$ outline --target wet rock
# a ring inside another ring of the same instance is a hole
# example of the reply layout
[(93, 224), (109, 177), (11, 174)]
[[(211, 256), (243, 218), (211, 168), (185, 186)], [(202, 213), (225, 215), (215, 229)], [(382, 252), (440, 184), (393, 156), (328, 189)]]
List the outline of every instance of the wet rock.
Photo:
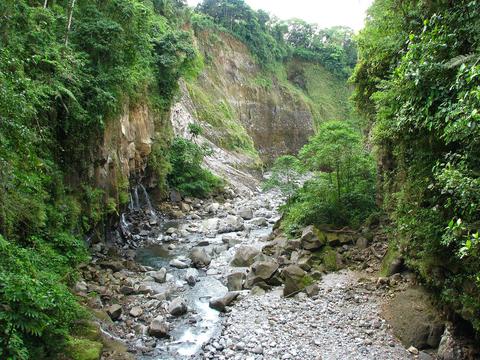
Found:
[(168, 337), (169, 329), (169, 325), (162, 316), (158, 316), (153, 320), (148, 328), (148, 332), (150, 336), (153, 336), (159, 338), (163, 338)]
[(288, 296), (301, 290), (304, 288), (304, 278), (306, 274), (305, 271), (296, 265), (290, 265), (282, 270), (282, 276), (284, 279), (285, 284), (283, 292), (283, 296)]
[(304, 249), (309, 250), (315, 250), (320, 248), (325, 244), (325, 240), (320, 238), (316, 235), (314, 226), (312, 225), (311, 225), (307, 227), (302, 231), (301, 241), (301, 245)]
[(199, 274), (198, 270), (197, 270), (193, 268), (188, 268), (185, 275), (185, 279), (190, 286), (194, 286), (198, 280)]
[(189, 267), (189, 265), (182, 261), (177, 259), (174, 259), (170, 261), (169, 265), (172, 267), (180, 269), (185, 269)]
[(211, 258), (207, 253), (205, 249), (197, 247), (192, 249), (190, 254), (190, 258), (194, 267), (199, 268), (204, 268), (209, 266), (211, 262)]
[(240, 216), (228, 215), (221, 223), (219, 229), (218, 228), (218, 233), (222, 234), (223, 233), (227, 233), (241, 231), (245, 228), (244, 224), (244, 220)]
[(109, 316), (113, 321), (118, 320), (122, 313), (122, 308), (121, 306), (117, 304), (113, 304), (107, 309), (107, 313)]
[(150, 272), (148, 272), (147, 275), (152, 277), (153, 278), (155, 282), (162, 283), (164, 283), (166, 280), (167, 270), (164, 268), (159, 269), (161, 270)]
[(254, 219), (250, 221), (250, 224), (254, 225), (258, 227), (263, 227), (268, 226), (268, 222), (266, 218), (262, 217), (257, 217), (259, 218), (254, 218)]
[(245, 278), (245, 273), (241, 272), (234, 272), (236, 273), (232, 273), (227, 276), (227, 287), (229, 291), (237, 291), (242, 290), (243, 285)]
[(237, 292), (229, 292), (224, 296), (219, 298), (213, 299), (209, 301), (209, 306), (212, 308), (221, 312), (225, 311), (227, 306), (230, 304), (238, 297), (239, 293)]
[(240, 247), (239, 247), (234, 256), (234, 257), (231, 262), (231, 265), (235, 267), (247, 267), (253, 264), (254, 260), (255, 257), (260, 253), (258, 249), (254, 247), (250, 246), (242, 246)]
[(139, 306), (135, 306), (130, 310), (129, 314), (134, 317), (138, 317), (142, 315), (143, 315), (143, 309)]
[(241, 207), (237, 212), (237, 214), (245, 220), (251, 220), (253, 217), (253, 211), (251, 208), (247, 207)]
[(187, 311), (187, 305), (184, 299), (180, 297), (178, 297), (173, 300), (172, 300), (168, 306), (168, 310), (171, 315), (175, 316), (179, 316), (183, 315), (188, 312)]

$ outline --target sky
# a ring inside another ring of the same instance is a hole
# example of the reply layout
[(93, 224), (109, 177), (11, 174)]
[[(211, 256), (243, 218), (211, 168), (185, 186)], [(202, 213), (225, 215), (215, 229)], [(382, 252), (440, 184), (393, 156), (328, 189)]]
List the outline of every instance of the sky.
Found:
[[(355, 30), (359, 30), (363, 27), (365, 12), (374, 0), (244, 0), (255, 10), (262, 9), (284, 20), (286, 19), (297, 18), (304, 20), (310, 23), (315, 23), (322, 27), (329, 27), (337, 25), (348, 26)], [(201, 0), (187, 0), (190, 6), (198, 4)]]

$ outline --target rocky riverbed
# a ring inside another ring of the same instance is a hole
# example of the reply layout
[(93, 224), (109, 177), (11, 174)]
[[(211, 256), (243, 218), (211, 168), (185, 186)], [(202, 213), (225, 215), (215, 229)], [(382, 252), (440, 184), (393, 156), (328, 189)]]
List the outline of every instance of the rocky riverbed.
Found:
[[(307, 227), (297, 240), (288, 240), (274, 227), (280, 217), (277, 209), (284, 201), (277, 192), (244, 191), (238, 193), (229, 188), (220, 198), (204, 200), (176, 197), (172, 203), (164, 203), (160, 212), (152, 208), (146, 190), (142, 189), (144, 200), (137, 194), (133, 197), (130, 211), (122, 216), (118, 233), (114, 234), (110, 243), (93, 245), (93, 261), (83, 268), (83, 278), (74, 288), (99, 320), (104, 334), (125, 344), (127, 352), (109, 349), (102, 354), (104, 359), (183, 359), (187, 358), (212, 359), (433, 359), (431, 353), (423, 352), (414, 347), (407, 349), (394, 337), (391, 327), (382, 317), (382, 305), (395, 298), (395, 293), (411, 286), (415, 281), (414, 277), (395, 271), (390, 278), (378, 278), (380, 262), (386, 251), (385, 239), (380, 236), (367, 240), (363, 235), (350, 232), (323, 232)], [(441, 331), (433, 341), (440, 341)]]

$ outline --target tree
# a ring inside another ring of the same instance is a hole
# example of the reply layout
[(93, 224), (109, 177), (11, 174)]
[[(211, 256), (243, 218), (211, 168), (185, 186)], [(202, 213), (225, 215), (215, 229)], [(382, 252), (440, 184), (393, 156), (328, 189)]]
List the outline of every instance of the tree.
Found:
[(295, 156), (289, 155), (285, 155), (276, 159), (271, 169), (271, 173), (269, 179), (264, 183), (264, 187), (266, 190), (274, 188), (278, 188), (289, 201), (299, 187), (299, 183), (302, 171), (301, 165), (299, 161)]

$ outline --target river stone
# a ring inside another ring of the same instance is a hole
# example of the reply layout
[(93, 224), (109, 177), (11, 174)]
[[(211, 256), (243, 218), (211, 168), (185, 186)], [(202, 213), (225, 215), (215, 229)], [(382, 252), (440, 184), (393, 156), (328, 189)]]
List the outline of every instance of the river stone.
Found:
[(132, 308), (129, 313), (130, 313), (130, 315), (134, 317), (138, 317), (142, 315), (143, 314), (143, 310), (140, 306), (136, 306)]
[(185, 269), (189, 267), (188, 264), (184, 263), (184, 262), (177, 259), (174, 259), (170, 261), (169, 265), (172, 267), (180, 269)]
[(204, 220), (202, 224), (202, 232), (206, 234), (211, 233), (215, 233), (217, 232), (220, 225), (220, 220), (217, 218), (210, 218), (205, 220)]
[(188, 268), (185, 275), (185, 279), (190, 286), (194, 286), (198, 280), (199, 274), (198, 270), (197, 270), (193, 268)]
[(464, 353), (462, 348), (456, 341), (447, 327), (442, 336), (438, 349), (437, 355), (439, 360), (449, 360), (464, 359)]
[(253, 264), (254, 260), (255, 257), (260, 253), (258, 249), (254, 247), (250, 246), (240, 246), (237, 250), (232, 261), (231, 260), (231, 265), (235, 267), (247, 267)]
[(169, 327), (169, 325), (162, 316), (158, 316), (153, 320), (148, 328), (148, 332), (150, 336), (155, 336), (153, 337), (161, 338), (168, 337)]
[(216, 202), (215, 202), (206, 207), (206, 211), (209, 213), (211, 213), (216, 214), (220, 207), (220, 204)]
[(147, 275), (152, 277), (153, 278), (155, 282), (162, 283), (164, 283), (166, 280), (167, 270), (164, 268), (159, 269), (161, 270), (149, 272), (148, 271)]
[(247, 207), (241, 207), (237, 212), (237, 214), (245, 220), (251, 220), (253, 217), (253, 211), (251, 208)]
[(262, 217), (258, 217), (251, 220), (250, 223), (258, 227), (263, 227), (268, 226), (268, 222), (266, 218)]
[(227, 287), (229, 291), (238, 291), (242, 290), (244, 279), (245, 281), (245, 273), (241, 272), (234, 272), (236, 273), (232, 273), (227, 276)]
[(272, 277), (274, 273), (278, 270), (279, 266), (277, 262), (272, 258), (268, 258), (270, 259), (265, 259), (260, 261), (256, 261), (252, 266), (252, 273), (254, 273), (256, 277), (257, 277), (263, 280), (266, 280)]
[(173, 300), (172, 300), (168, 306), (168, 310), (171, 315), (176, 316), (180, 316), (186, 313), (187, 313), (187, 305), (184, 299), (180, 297), (178, 297)]
[(390, 303), (387, 304), (384, 310), (384, 316), (391, 326), (393, 332), (407, 348), (413, 346), (420, 350), (429, 347), (435, 348), (439, 345), (444, 329), (444, 323), (440, 318), (433, 304), (429, 294), (422, 288), (410, 288), (401, 293), (397, 293)]
[(228, 292), (225, 296), (218, 298), (213, 299), (209, 301), (209, 306), (212, 308), (221, 312), (223, 312), (226, 310), (226, 306), (230, 304), (238, 297), (239, 293), (237, 292)]
[(321, 248), (325, 243), (324, 239), (319, 239), (317, 235), (315, 233), (315, 229), (313, 225), (311, 225), (303, 229), (301, 239), (301, 245), (304, 249), (309, 250), (315, 250)]
[(218, 232), (218, 233), (222, 234), (223, 233), (227, 233), (241, 231), (245, 228), (244, 224), (244, 220), (239, 216), (229, 215), (221, 222)]
[(122, 313), (122, 308), (121, 306), (117, 304), (113, 304), (107, 309), (107, 313), (110, 317), (111, 319), (115, 321), (115, 320), (119, 319), (119, 318)]
[(288, 296), (303, 289), (304, 287), (304, 283), (303, 281), (306, 274), (305, 271), (296, 265), (290, 265), (282, 270), (282, 275), (284, 279), (285, 283), (283, 294), (284, 296)]
[(211, 259), (204, 248), (203, 248), (196, 247), (192, 249), (190, 254), (190, 258), (194, 267), (199, 268), (204, 268), (211, 264)]

